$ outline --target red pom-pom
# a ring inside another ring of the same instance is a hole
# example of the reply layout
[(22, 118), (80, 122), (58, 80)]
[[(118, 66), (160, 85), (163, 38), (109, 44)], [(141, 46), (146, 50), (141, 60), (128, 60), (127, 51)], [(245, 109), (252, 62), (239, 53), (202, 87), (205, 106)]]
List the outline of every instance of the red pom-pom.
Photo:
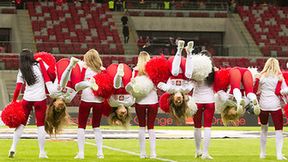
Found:
[[(182, 57), (181, 58), (180, 68), (182, 69), (182, 73), (179, 73), (178, 76), (172, 76), (180, 79), (184, 79), (185, 77), (184, 73), (185, 75), (185, 70), (186, 58)], [(170, 75), (172, 75), (171, 73), (172, 69), (172, 65), (174, 58), (174, 56), (170, 56), (172, 57), (169, 57), (168, 62), (168, 64)]]
[(112, 112), (112, 108), (109, 104), (107, 99), (105, 99), (102, 106), (102, 115), (108, 117)]
[(283, 76), (287, 85), (288, 85), (288, 71), (282, 71)]
[(98, 90), (97, 91), (93, 91), (93, 92), (95, 96), (99, 96), (105, 98), (109, 98), (112, 94), (114, 89), (113, 88), (113, 81), (112, 77), (108, 74), (106, 70), (103, 71), (99, 73), (94, 76), (95, 81), (98, 86)]
[(159, 82), (166, 82), (170, 76), (170, 73), (169, 66), (168, 62), (164, 56), (163, 55), (161, 56), (153, 57), (152, 59), (148, 61), (145, 67), (145, 70), (149, 77), (155, 85), (158, 85)]
[(285, 104), (284, 109), (284, 113), (287, 119), (288, 117), (288, 104)]
[[(125, 86), (130, 82), (132, 75), (132, 71), (130, 67), (126, 64), (123, 64), (124, 68), (124, 77), (123, 75), (122, 79), (124, 86), (123, 88), (117, 89), (113, 92), (116, 94), (127, 94), (126, 89), (125, 91)], [(108, 74), (113, 78), (114, 78), (117, 72), (118, 64), (112, 64), (108, 66), (106, 70), (107, 70)]]
[(48, 66), (47, 72), (51, 80), (54, 81), (56, 77), (55, 71), (56, 61), (55, 57), (50, 53), (44, 52), (39, 52), (35, 54), (34, 57), (35, 61), (38, 58), (42, 58), (40, 59), (44, 61), (42, 62), (45, 62)]
[(225, 68), (221, 69), (215, 72), (214, 83), (214, 87), (213, 87), (215, 92), (218, 92), (220, 90), (225, 90), (227, 89), (229, 84), (230, 84), (230, 76), (229, 74), (230, 68)]
[(165, 93), (162, 95), (161, 96), (159, 100), (159, 105), (162, 111), (165, 111), (163, 112), (168, 113), (170, 109), (169, 99), (170, 95), (169, 93)]
[(6, 106), (2, 112), (1, 117), (2, 120), (5, 125), (11, 128), (16, 128), (25, 122), (25, 114), (23, 109), (22, 104), (21, 102), (12, 102)]

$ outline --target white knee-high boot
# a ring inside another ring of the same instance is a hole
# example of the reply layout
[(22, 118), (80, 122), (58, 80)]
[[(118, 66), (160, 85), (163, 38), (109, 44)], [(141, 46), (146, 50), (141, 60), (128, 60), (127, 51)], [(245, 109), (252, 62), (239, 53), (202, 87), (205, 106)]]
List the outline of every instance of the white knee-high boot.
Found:
[(200, 149), (201, 141), (201, 128), (194, 128), (194, 137), (196, 149), (195, 157), (197, 158), (201, 156), (202, 154), (201, 147)]
[(214, 158), (210, 156), (208, 152), (208, 149), (211, 137), (211, 128), (207, 127), (205, 129), (204, 127), (204, 132), (203, 147), (203, 153), (201, 158), (204, 159), (211, 160)]
[(14, 157), (16, 151), (16, 147), (20, 139), (22, 134), (23, 134), (23, 129), (24, 131), (25, 126), (21, 124), (21, 125), (16, 128), (13, 135), (13, 141), (11, 147), (9, 151), (9, 157), (12, 158)]
[(180, 72), (181, 57), (182, 51), (184, 47), (185, 42), (183, 40), (179, 40), (178, 43), (177, 51), (175, 56), (174, 57), (172, 64), (172, 68), (171, 72), (173, 76), (177, 76)]
[(45, 149), (44, 150), (45, 144), (46, 132), (44, 126), (40, 126), (39, 128), (38, 126), (38, 143), (40, 151), (39, 156), (39, 158), (48, 158), (46, 154)]
[(103, 148), (103, 140), (102, 133), (99, 127), (97, 128), (93, 128), (95, 136), (96, 144), (98, 152), (97, 153), (97, 157), (102, 159), (103, 157), (104, 159), (103, 151), (102, 146)]
[(77, 135), (77, 136), (78, 152), (76, 156), (75, 155), (75, 159), (84, 159), (84, 152), (85, 136), (85, 129), (81, 128), (78, 128)]
[(140, 152), (140, 158), (145, 158), (147, 157), (146, 154), (145, 141), (146, 143), (145, 134), (145, 127), (140, 127), (139, 130), (139, 138)]
[(287, 159), (283, 156), (282, 152), (283, 144), (283, 131), (281, 130), (277, 130), (275, 131), (276, 143), (276, 149), (277, 159), (280, 160), (285, 160)]
[(193, 41), (189, 41), (187, 44), (186, 48), (185, 46), (187, 55), (186, 59), (185, 70), (185, 76), (190, 79), (192, 78), (193, 71), (192, 58), (192, 54), (194, 43)]
[(260, 141), (260, 158), (266, 158), (266, 145), (267, 141), (268, 129), (268, 124), (266, 125), (261, 125)]
[(156, 153), (156, 135), (154, 129), (149, 129), (148, 131), (149, 135), (150, 145), (150, 158), (156, 158), (157, 154)]

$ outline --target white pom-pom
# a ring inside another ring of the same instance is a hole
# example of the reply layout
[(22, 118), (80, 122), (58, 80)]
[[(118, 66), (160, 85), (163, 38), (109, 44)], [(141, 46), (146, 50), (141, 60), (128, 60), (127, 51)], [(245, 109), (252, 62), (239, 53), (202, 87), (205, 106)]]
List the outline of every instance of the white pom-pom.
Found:
[(188, 96), (189, 100), (187, 102), (188, 109), (187, 112), (187, 116), (191, 116), (195, 115), (198, 110), (197, 105), (195, 102), (194, 98), (193, 98), (190, 96)]
[(258, 71), (258, 68), (254, 67), (256, 68), (252, 67), (248, 67), (248, 69), (251, 73), (253, 78), (253, 82), (255, 82), (256, 78), (256, 76), (260, 74)]
[(132, 82), (131, 82), (127, 85), (126, 89), (131, 95), (137, 99), (143, 98), (144, 97), (148, 95), (154, 87), (154, 85), (152, 81), (146, 76), (142, 75), (144, 76), (138, 76), (134, 78)]
[(192, 60), (193, 70), (192, 79), (196, 81), (203, 81), (212, 71), (212, 63), (211, 58), (205, 55), (198, 54), (196, 55), (192, 55)]

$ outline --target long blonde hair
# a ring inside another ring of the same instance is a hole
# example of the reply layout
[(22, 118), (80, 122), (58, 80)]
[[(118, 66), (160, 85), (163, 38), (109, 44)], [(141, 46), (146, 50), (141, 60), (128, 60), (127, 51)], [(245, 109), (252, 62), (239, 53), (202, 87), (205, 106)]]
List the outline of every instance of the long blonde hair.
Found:
[(150, 56), (148, 52), (144, 51), (142, 51), (139, 53), (138, 60), (136, 67), (138, 68), (138, 74), (139, 76), (144, 75), (146, 75), (145, 68), (146, 63), (150, 60)]
[(103, 66), (102, 61), (97, 50), (93, 49), (91, 49), (85, 53), (84, 57), (84, 61), (89, 68), (96, 72), (100, 72), (101, 70), (102, 64)]
[(276, 76), (280, 74), (281, 72), (278, 60), (274, 58), (269, 58), (266, 62), (264, 67), (262, 71), (260, 73), (261, 75), (268, 76)]
[(237, 121), (238, 122), (241, 115), (239, 113), (228, 115), (228, 112), (232, 109), (234, 108), (235, 109), (237, 108), (237, 104), (233, 101), (229, 99), (222, 105), (223, 107), (223, 111), (221, 112), (221, 116), (222, 122), (224, 126), (231, 125), (237, 125)]

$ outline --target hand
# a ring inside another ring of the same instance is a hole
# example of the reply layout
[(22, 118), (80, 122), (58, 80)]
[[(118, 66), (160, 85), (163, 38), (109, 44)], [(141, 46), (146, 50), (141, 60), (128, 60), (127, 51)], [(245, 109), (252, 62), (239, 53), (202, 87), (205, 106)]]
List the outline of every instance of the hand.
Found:
[(255, 74), (255, 79), (260, 79), (261, 75), (262, 74), (259, 73)]
[(159, 82), (157, 86), (158, 88), (164, 91), (167, 91), (166, 84), (162, 82)]
[(284, 81), (282, 80), (284, 79), (282, 74), (279, 74), (278, 76), (278, 80), (280, 81)]
[(39, 57), (35, 60), (38, 61), (42, 60), (43, 59)]

